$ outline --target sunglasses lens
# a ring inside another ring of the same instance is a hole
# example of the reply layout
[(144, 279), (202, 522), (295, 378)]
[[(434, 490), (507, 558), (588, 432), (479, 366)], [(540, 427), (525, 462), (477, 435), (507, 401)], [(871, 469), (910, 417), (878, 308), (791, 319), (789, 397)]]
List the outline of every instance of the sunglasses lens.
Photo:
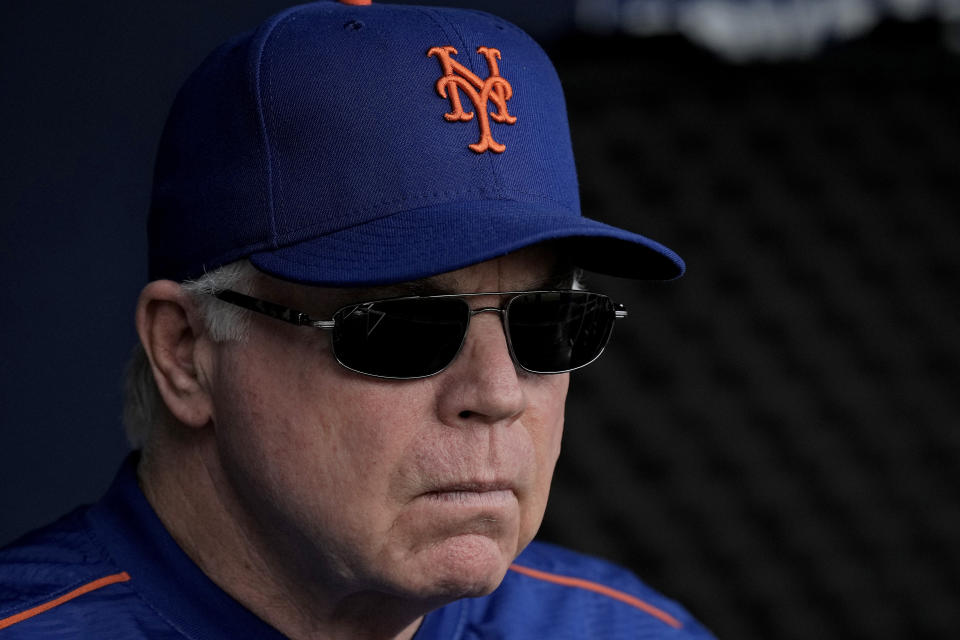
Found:
[(555, 373), (572, 370), (587, 365), (599, 356), (609, 340), (615, 319), (615, 311), (612, 301), (604, 295), (581, 291), (529, 292), (511, 300), (506, 313), (511, 345), (518, 363), (526, 370), (537, 373)]
[(407, 300), (391, 300), (360, 304), (340, 310), (335, 316), (337, 323), (332, 337), (334, 354), (343, 365), (358, 372), (388, 378), (414, 378), (432, 375), (444, 369), (456, 356), (463, 341), (469, 320), (469, 306), (464, 300), (457, 298), (423, 298)]

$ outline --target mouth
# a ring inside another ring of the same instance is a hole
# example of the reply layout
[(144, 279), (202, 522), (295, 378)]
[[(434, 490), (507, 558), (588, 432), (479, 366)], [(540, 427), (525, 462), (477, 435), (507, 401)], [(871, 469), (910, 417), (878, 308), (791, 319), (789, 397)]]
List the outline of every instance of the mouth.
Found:
[(476, 506), (501, 506), (517, 500), (514, 489), (511, 484), (499, 482), (468, 482), (448, 485), (425, 493), (423, 497), (432, 502), (455, 505)]

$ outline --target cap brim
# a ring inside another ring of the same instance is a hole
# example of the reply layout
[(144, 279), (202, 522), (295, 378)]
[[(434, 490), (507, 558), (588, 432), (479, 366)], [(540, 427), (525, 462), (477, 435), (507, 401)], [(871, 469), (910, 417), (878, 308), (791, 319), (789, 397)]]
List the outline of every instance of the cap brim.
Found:
[(542, 242), (557, 241), (558, 250), (575, 264), (589, 271), (637, 279), (668, 280), (681, 276), (686, 268), (682, 259), (670, 249), (646, 237), (566, 212), (544, 210), (542, 206), (525, 202), (492, 200), (459, 202), (405, 211), (357, 226), (273, 250), (254, 253), (248, 257), (258, 269), (281, 279), (314, 285), (331, 286), (372, 286), (415, 280), (469, 266)]

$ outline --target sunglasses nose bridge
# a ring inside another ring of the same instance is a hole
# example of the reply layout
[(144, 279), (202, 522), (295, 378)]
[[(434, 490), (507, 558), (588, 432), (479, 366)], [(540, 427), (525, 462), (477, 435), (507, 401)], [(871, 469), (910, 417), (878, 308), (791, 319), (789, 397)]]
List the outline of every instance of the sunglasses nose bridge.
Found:
[(504, 317), (505, 310), (503, 308), (495, 307), (483, 307), (479, 308), (470, 310), (470, 316), (471, 318), (476, 315), (482, 313), (488, 312), (492, 312), (496, 313), (500, 315), (501, 319)]
[[(474, 309), (470, 309), (468, 319), (472, 319), (476, 315), (484, 313), (496, 313), (499, 317), (505, 340), (508, 353), (515, 366), (522, 368), (516, 358), (512, 345), (506, 320), (506, 313), (507, 309), (503, 307), (479, 307)], [(466, 341), (466, 330), (464, 339)]]
[[(480, 307), (475, 309), (470, 309), (469, 316), (470, 319), (479, 314), (484, 313), (496, 313), (499, 317), (505, 333), (507, 332), (507, 328), (505, 320), (506, 316), (506, 309), (501, 307)], [(508, 342), (509, 344), (509, 337)]]
[[(501, 323), (505, 333), (507, 329), (505, 321), (505, 309), (498, 307), (480, 307), (475, 309), (470, 309), (469, 315), (469, 319), (471, 319), (475, 316), (482, 313), (496, 313), (500, 318)], [(509, 344), (509, 337), (508, 342)]]

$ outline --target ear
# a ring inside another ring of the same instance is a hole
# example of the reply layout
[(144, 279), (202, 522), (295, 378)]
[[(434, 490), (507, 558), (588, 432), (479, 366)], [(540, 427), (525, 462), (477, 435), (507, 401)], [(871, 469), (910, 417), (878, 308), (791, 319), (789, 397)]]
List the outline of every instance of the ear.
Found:
[(157, 280), (149, 283), (142, 291), (138, 301), (136, 313), (136, 329), (150, 363), (157, 388), (167, 407), (174, 417), (186, 426), (200, 428), (208, 424), (212, 416), (212, 402), (202, 368), (204, 347), (206, 343), (204, 322), (190, 295), (183, 290), (178, 283), (168, 280)]

